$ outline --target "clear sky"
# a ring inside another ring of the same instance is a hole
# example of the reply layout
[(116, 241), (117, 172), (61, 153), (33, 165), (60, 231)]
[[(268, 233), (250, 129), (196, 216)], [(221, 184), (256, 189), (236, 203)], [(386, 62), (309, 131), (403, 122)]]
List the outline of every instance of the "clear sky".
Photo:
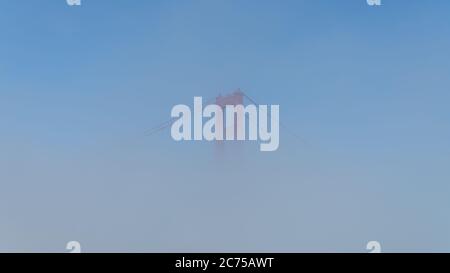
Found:
[[(384, 251), (450, 251), (450, 122), (450, 76), (450, 1), (383, 0), (380, 7), (369, 7), (364, 0), (205, 0), (171, 1), (82, 0), (82, 7), (70, 7), (62, 0), (0, 0), (0, 251), (64, 251), (66, 241), (80, 240), (84, 251), (363, 251), (368, 240), (380, 241)], [(261, 154), (258, 143), (242, 143), (225, 147), (225, 153), (218, 156), (214, 143), (172, 141), (169, 129), (153, 135), (146, 134), (147, 130), (170, 118), (170, 109), (177, 104), (192, 104), (194, 95), (209, 98), (230, 93), (239, 88), (261, 104), (280, 104), (281, 135), (279, 151)]]

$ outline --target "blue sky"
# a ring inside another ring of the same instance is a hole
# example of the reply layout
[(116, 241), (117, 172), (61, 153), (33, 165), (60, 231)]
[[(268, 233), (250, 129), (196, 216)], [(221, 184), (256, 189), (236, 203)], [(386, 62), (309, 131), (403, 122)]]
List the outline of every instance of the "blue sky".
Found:
[[(448, 251), (450, 247), (449, 194), (450, 125), (449, 94), (450, 3), (444, 0), (428, 1), (384, 0), (382, 7), (369, 7), (364, 0), (328, 1), (240, 1), (236, 0), (192, 1), (83, 1), (81, 7), (68, 7), (63, 0), (19, 1), (0, 0), (0, 211), (3, 218), (0, 230), (0, 251), (63, 251), (66, 241), (79, 240), (86, 251), (365, 251), (366, 241), (379, 240), (386, 251)], [(170, 109), (177, 104), (192, 104), (194, 96), (213, 97), (231, 92), (238, 87), (262, 104), (280, 104), (280, 121), (301, 139), (281, 130), (280, 149), (274, 153), (260, 153), (257, 144), (250, 143), (228, 148), (227, 155), (217, 161), (212, 143), (175, 143), (168, 130), (148, 137), (146, 130), (170, 118)]]

